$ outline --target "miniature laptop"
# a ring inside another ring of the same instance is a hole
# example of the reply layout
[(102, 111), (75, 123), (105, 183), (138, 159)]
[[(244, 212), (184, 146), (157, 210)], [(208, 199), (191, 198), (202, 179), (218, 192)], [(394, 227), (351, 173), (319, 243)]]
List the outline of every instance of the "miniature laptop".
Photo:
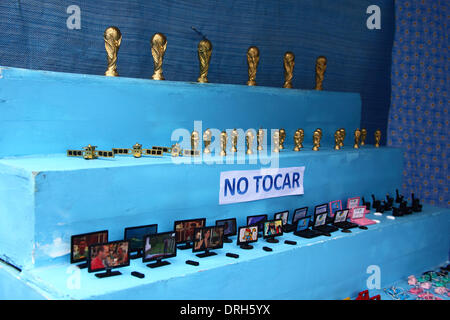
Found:
[(354, 198), (349, 198), (347, 201), (347, 209), (351, 210), (352, 209), (355, 207), (359, 206), (360, 204), (360, 197), (352, 197)]
[(351, 217), (350, 221), (359, 225), (360, 226), (365, 226), (369, 225), (376, 224), (376, 222), (372, 220), (365, 218), (366, 211), (366, 207), (364, 206), (356, 206), (358, 207), (354, 207), (351, 211)]
[(315, 230), (319, 231), (323, 233), (331, 233), (336, 231), (340, 229), (336, 227), (331, 225), (327, 225), (327, 211), (323, 213), (315, 214), (314, 219), (314, 221), (312, 229)]
[(342, 210), (342, 201), (340, 200), (334, 200), (336, 201), (331, 201), (329, 204), (329, 217), (333, 218), (336, 212), (340, 210)]
[(335, 226), (342, 229), (349, 229), (358, 227), (358, 225), (354, 223), (347, 221), (348, 215), (350, 210), (348, 209), (344, 209), (346, 210), (340, 210), (335, 213), (333, 224)]
[(278, 220), (280, 219), (282, 220), (282, 224), (283, 232), (292, 232), (295, 227), (295, 226), (292, 225), (288, 223), (289, 213), (289, 212), (287, 209), (286, 211), (280, 212), (274, 214), (274, 220)]
[(295, 209), (293, 215), (291, 224), (286, 226), (285, 228), (285, 232), (291, 232), (296, 230), (297, 222), (299, 220), (306, 217), (308, 212), (308, 207), (301, 207), (303, 208), (299, 208)]
[(258, 227), (258, 232), (262, 232), (264, 227), (264, 222), (267, 221), (267, 214), (263, 214), (259, 215), (247, 216), (247, 224), (248, 226), (253, 225), (257, 225)]
[(296, 230), (294, 231), (294, 235), (301, 237), (310, 239), (319, 236), (323, 234), (324, 233), (314, 230), (308, 228), (310, 219), (310, 217), (308, 216), (297, 220), (296, 225)]

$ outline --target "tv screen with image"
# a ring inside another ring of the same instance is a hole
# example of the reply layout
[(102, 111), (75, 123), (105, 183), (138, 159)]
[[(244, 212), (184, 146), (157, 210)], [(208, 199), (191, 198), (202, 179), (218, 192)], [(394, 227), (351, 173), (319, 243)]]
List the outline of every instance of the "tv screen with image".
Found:
[(176, 242), (179, 243), (191, 242), (193, 239), (194, 235), (194, 231), (196, 228), (200, 228), (205, 226), (206, 219), (204, 218), (198, 218), (200, 219), (195, 219), (175, 221), (174, 226), (174, 230), (176, 234)]
[(315, 220), (314, 227), (318, 227), (319, 226), (324, 225), (326, 224), (326, 220), (327, 214), (325, 213), (321, 213), (323, 214), (319, 214), (314, 217), (316, 217)]
[(277, 213), (274, 215), (274, 219), (277, 220), (281, 219), (284, 227), (288, 222), (289, 212), (290, 211), (285, 211)]
[(71, 263), (76, 263), (86, 261), (88, 257), (89, 246), (95, 244), (108, 242), (108, 230), (99, 231), (71, 236)]
[(272, 220), (270, 221), (266, 221), (264, 224), (263, 237), (266, 238), (274, 237), (279, 236), (283, 234), (282, 225), (282, 220)]
[(309, 207), (302, 207), (304, 208), (299, 208), (295, 210), (293, 216), (292, 220), (292, 224), (295, 225), (298, 220), (303, 218), (307, 216), (308, 208)]
[(296, 226), (296, 232), (298, 232), (307, 229), (309, 226), (310, 217), (306, 217), (298, 220)]
[(267, 219), (267, 215), (265, 213), (264, 215), (260, 215), (250, 216), (247, 217), (247, 225), (256, 225), (258, 226), (258, 230), (260, 233), (263, 229), (264, 223)]
[(343, 210), (336, 211), (335, 216), (334, 223), (337, 223), (346, 221), (349, 210), (347, 209)]
[(240, 244), (256, 242), (258, 239), (258, 227), (256, 226), (245, 226), (239, 228), (238, 237), (238, 245)]
[(324, 213), (328, 213), (328, 204), (321, 204), (323, 205), (319, 205), (315, 207), (315, 209), (314, 214), (316, 215)]
[(237, 231), (237, 227), (236, 218), (232, 218), (228, 219), (218, 220), (216, 222), (216, 226), (220, 226), (224, 228), (224, 236), (232, 236), (236, 235)]
[(129, 255), (129, 241), (115, 241), (111, 242), (91, 245), (89, 248), (89, 257), (88, 272), (94, 272), (109, 269), (117, 268), (127, 266), (130, 264)]
[(144, 247), (143, 262), (145, 262), (164, 259), (176, 256), (177, 251), (176, 244), (176, 236), (175, 232), (171, 231), (171, 232), (158, 233), (145, 236), (144, 241)]
[(135, 252), (143, 249), (144, 243), (144, 237), (147, 235), (153, 234), (157, 233), (157, 224), (151, 224), (153, 225), (149, 225), (133, 227), (126, 228), (124, 234), (124, 240), (129, 240), (130, 244), (129, 252)]
[(215, 227), (207, 227), (195, 229), (193, 252), (203, 251), (211, 249), (217, 249), (223, 247), (223, 241), (224, 231), (223, 227), (217, 226), (219, 227), (213, 226)]

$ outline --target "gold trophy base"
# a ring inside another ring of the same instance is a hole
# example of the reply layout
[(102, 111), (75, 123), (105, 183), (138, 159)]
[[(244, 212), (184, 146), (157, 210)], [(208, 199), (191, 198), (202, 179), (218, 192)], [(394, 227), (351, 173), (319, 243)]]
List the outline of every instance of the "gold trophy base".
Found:
[(197, 80), (198, 83), (208, 83), (208, 79), (205, 77), (199, 77)]
[(359, 148), (358, 144), (354, 144), (353, 148), (358, 149)]
[(340, 146), (338, 145), (337, 145), (333, 148), (336, 150), (340, 150)]
[(286, 82), (283, 84), (283, 88), (293, 88), (292, 83), (288, 82)]
[(315, 146), (311, 149), (314, 151), (319, 151), (319, 147), (317, 146)]
[(113, 70), (108, 70), (105, 72), (105, 76), (108, 76), (117, 77), (118, 75), (117, 71)]
[(246, 154), (248, 155), (252, 155), (253, 153), (253, 151), (251, 150), (247, 150)]
[(211, 154), (211, 150), (209, 148), (205, 148), (203, 152), (205, 153), (203, 154)]
[(220, 156), (225, 156), (228, 154), (224, 151), (221, 151), (220, 154)]
[(250, 81), (247, 81), (247, 85), (250, 86), (256, 86), (256, 81), (252, 80), (248, 80)]
[(155, 73), (152, 75), (152, 79), (155, 80), (165, 80), (165, 79), (162, 73)]
[(298, 146), (294, 147), (293, 151), (298, 152), (301, 150), (300, 147), (296, 147)]

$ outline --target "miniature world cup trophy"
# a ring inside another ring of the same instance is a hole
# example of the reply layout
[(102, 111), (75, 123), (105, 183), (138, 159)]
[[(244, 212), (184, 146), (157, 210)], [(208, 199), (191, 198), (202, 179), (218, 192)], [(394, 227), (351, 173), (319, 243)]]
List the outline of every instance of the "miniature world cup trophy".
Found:
[(248, 73), (248, 78), (247, 85), (252, 86), (256, 86), (256, 81), (255, 81), (258, 63), (259, 63), (259, 49), (255, 46), (250, 46), (247, 52)]
[(167, 45), (167, 40), (163, 33), (156, 33), (152, 36), (151, 41), (151, 50), (154, 63), (154, 72), (151, 79), (158, 80), (164, 80), (163, 72), (162, 68), (163, 60)]
[(340, 144), (341, 149), (344, 145), (344, 141), (346, 134), (345, 130), (346, 129), (342, 128), (338, 130), (340, 130), (340, 138), (341, 136), (340, 143)]
[(109, 26), (104, 32), (104, 36), (105, 48), (107, 55), (107, 69), (105, 72), (105, 76), (118, 76), (117, 67), (117, 57), (120, 46), (121, 45), (122, 37), (120, 30), (114, 26)]
[(297, 129), (294, 135), (294, 144), (295, 146), (293, 150), (296, 151), (300, 151), (302, 147), (303, 149), (304, 134), (304, 130), (302, 129)]
[(279, 131), (279, 135), (280, 139), (279, 148), (280, 150), (284, 149), (284, 144), (286, 136), (286, 132), (285, 129), (281, 128)]
[(361, 131), (361, 139), (360, 146), (364, 146), (365, 145), (365, 141), (367, 134), (367, 130), (364, 128), (362, 128)]
[(211, 142), (212, 134), (210, 129), (209, 128), (205, 130), (203, 134), (204, 147), (204, 151), (202, 151), (206, 154), (210, 154), (211, 152), (210, 147), (209, 149)]
[(285, 81), (283, 85), (283, 88), (292, 88), (292, 82), (293, 74), (295, 63), (295, 57), (294, 53), (290, 52), (286, 52), (284, 56), (283, 62), (284, 68), (284, 73)]
[(360, 132), (359, 128), (355, 130), (354, 135), (354, 146), (352, 146), (356, 149), (360, 148), (359, 147), (359, 143), (361, 135), (361, 130)]
[(314, 130), (313, 137), (313, 146), (312, 150), (314, 151), (318, 151), (320, 146), (320, 136), (321, 138), (320, 132), (316, 130), (315, 132)]
[(279, 150), (280, 142), (280, 134), (279, 130), (276, 130), (273, 135), (272, 137), (273, 143), (273, 152), (277, 152), (278, 153), (280, 149)]
[(321, 140), (323, 133), (321, 128), (317, 128), (316, 130), (319, 134), (319, 138), (318, 145), (319, 149), (321, 146)]
[(235, 129), (233, 129), (231, 133), (231, 143), (232, 145), (230, 151), (233, 152), (237, 152), (238, 133), (239, 132)]
[(194, 151), (198, 149), (199, 143), (199, 133), (195, 130), (194, 130), (191, 135), (191, 150)]
[(326, 57), (322, 56), (319, 56), (316, 61), (316, 65), (315, 69), (316, 75), (316, 83), (315, 90), (323, 90), (323, 84), (324, 76), (326, 69), (327, 65), (327, 61)]
[(335, 131), (334, 137), (335, 141), (335, 145), (334, 149), (336, 150), (340, 150), (341, 136), (341, 131), (339, 129)]
[(220, 155), (222, 156), (226, 156), (227, 137), (227, 135), (226, 131), (222, 131), (220, 135), (220, 140), (221, 148)]
[(196, 80), (201, 83), (208, 83), (208, 81), (207, 77), (210, 61), (212, 50), (212, 44), (209, 40), (205, 39), (204, 39), (199, 42), (198, 47), (198, 56), (200, 67), (200, 73), (199, 78)]
[(253, 147), (254, 134), (253, 133), (251, 130), (248, 130), (246, 134), (246, 154), (248, 155), (252, 155), (253, 153), (252, 147)]
[(258, 151), (262, 151), (263, 149), (264, 130), (261, 127), (257, 132), (257, 149)]
[(374, 134), (375, 140), (375, 147), (379, 148), (380, 146), (381, 136), (381, 132), (380, 130), (376, 130)]

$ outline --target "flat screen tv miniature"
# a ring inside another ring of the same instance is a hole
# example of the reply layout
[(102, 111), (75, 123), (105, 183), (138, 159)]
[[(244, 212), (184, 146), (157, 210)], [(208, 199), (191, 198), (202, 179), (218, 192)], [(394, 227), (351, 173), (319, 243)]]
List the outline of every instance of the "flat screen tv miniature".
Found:
[[(71, 259), (71, 263), (76, 263), (80, 262), (87, 261), (88, 255), (89, 246), (98, 243), (103, 243), (108, 242), (108, 230), (99, 231), (71, 236), (71, 253), (70, 255)], [(77, 265), (81, 269), (88, 268), (88, 262)]]
[(340, 210), (335, 213), (333, 224), (335, 226), (342, 229), (350, 229), (358, 227), (358, 225), (354, 223), (347, 221), (348, 215), (350, 210), (348, 209), (343, 209), (345, 210)]
[(352, 209), (350, 213), (351, 213), (351, 217), (350, 221), (359, 225), (360, 226), (365, 226), (369, 225), (376, 224), (376, 222), (367, 218), (365, 218), (365, 215), (367, 210), (365, 206), (357, 206)]
[(248, 216), (247, 219), (247, 225), (257, 225), (258, 227), (258, 232), (262, 232), (265, 220), (266, 222), (267, 220), (267, 214), (262, 214), (264, 215), (260, 215)]
[(155, 234), (157, 233), (157, 224), (153, 224), (147, 225), (142, 226), (132, 227), (125, 228), (124, 235), (124, 240), (128, 240), (130, 243), (129, 254), (136, 252), (138, 254), (130, 255), (130, 259), (141, 258), (143, 250), (144, 244), (144, 238), (146, 235)]
[(310, 217), (308, 216), (297, 220), (296, 224), (296, 228), (294, 232), (294, 235), (301, 237), (310, 239), (319, 236), (323, 234), (324, 233), (311, 229), (309, 229), (309, 225)]
[(325, 213), (319, 213), (314, 216), (313, 229), (321, 232), (325, 234), (329, 234), (338, 230), (339, 230), (336, 226), (327, 225), (327, 212), (323, 212)]
[(176, 234), (176, 244), (186, 244), (183, 246), (178, 246), (178, 250), (179, 249), (183, 250), (192, 248), (192, 243), (195, 229), (204, 227), (206, 222), (206, 218), (197, 218), (199, 219), (182, 220), (174, 222), (174, 230)]
[(223, 242), (226, 243), (232, 243), (232, 240), (227, 237), (234, 236), (237, 234), (237, 227), (236, 218), (228, 218), (230, 219), (217, 220), (216, 222), (216, 226), (222, 226), (224, 229), (224, 238)]
[(217, 253), (209, 251), (211, 250), (223, 248), (223, 242), (224, 228), (221, 226), (215, 226), (211, 227), (196, 228), (194, 237), (193, 252), (205, 251), (203, 253), (195, 255), (200, 258), (216, 255)]
[(154, 234), (150, 234), (144, 237), (144, 252), (142, 257), (144, 262), (155, 261), (155, 262), (147, 265), (147, 267), (154, 268), (163, 266), (171, 264), (167, 261), (162, 261), (163, 259), (167, 259), (176, 256), (177, 251), (176, 242), (176, 234), (173, 230), (169, 232), (160, 233)]
[(283, 235), (282, 222), (281, 218), (277, 220), (273, 220), (267, 221), (264, 223), (263, 236), (266, 241), (270, 243), (277, 243), (279, 242), (275, 237)]
[(96, 272), (106, 270), (106, 273), (96, 273), (95, 276), (99, 278), (102, 278), (119, 275), (122, 273), (119, 271), (111, 271), (111, 269), (123, 267), (130, 265), (129, 252), (129, 241), (114, 241), (111, 242), (96, 244), (89, 246), (88, 272)]
[(241, 249), (253, 249), (253, 246), (249, 243), (257, 242), (258, 238), (258, 226), (242, 226), (244, 227), (239, 227), (238, 234), (237, 245), (239, 245)]

